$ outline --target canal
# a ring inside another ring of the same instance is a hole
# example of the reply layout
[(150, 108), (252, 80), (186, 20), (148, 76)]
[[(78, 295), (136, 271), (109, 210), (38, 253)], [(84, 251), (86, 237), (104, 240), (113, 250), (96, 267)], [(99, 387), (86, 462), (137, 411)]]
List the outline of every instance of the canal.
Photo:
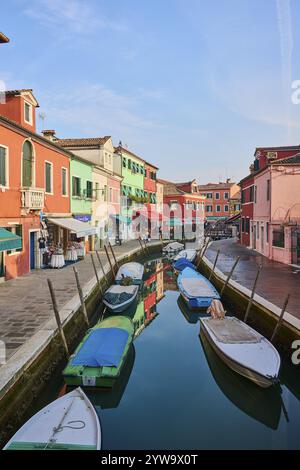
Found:
[[(155, 259), (145, 263), (146, 271), (144, 287), (137, 306), (132, 312), (128, 312), (135, 324), (136, 336), (121, 377), (112, 392), (94, 391), (86, 392), (100, 416), (103, 436), (103, 449), (257, 449), (299, 449), (300, 403), (300, 383), (299, 370), (284, 359), (281, 374), (281, 384), (276, 388), (264, 390), (234, 373), (221, 362), (199, 332), (198, 314), (190, 314), (180, 299), (175, 277), (165, 260)], [(62, 365), (50, 381), (46, 391), (36, 402), (34, 409), (29, 410), (28, 418), (46, 404), (57, 397), (63, 385), (61, 374)]]

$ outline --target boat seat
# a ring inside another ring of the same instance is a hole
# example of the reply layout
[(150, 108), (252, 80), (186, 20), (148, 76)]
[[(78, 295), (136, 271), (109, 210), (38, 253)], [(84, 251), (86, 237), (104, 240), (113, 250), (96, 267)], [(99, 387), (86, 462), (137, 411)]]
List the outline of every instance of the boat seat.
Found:
[(218, 319), (208, 318), (202, 319), (206, 327), (210, 329), (215, 336), (219, 342), (226, 343), (257, 343), (261, 341), (261, 336), (257, 334), (252, 330), (248, 328), (246, 324), (240, 321), (234, 317), (226, 317), (223, 319)]

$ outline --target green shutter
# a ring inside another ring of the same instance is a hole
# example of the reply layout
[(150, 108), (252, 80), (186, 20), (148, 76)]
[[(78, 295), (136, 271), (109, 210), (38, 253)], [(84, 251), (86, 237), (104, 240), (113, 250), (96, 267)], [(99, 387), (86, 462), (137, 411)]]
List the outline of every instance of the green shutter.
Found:
[(32, 185), (32, 160), (33, 154), (32, 145), (29, 141), (25, 141), (23, 148), (22, 172), (22, 185), (25, 187), (31, 187)]
[(4, 147), (0, 147), (0, 185), (5, 186), (7, 185), (6, 178), (6, 150)]

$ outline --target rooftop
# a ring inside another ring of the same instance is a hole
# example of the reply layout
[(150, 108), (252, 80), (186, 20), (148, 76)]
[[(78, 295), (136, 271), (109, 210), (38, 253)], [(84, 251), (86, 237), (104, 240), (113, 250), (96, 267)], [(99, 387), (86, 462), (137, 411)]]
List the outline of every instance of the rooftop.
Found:
[(237, 183), (231, 182), (220, 182), (218, 183), (210, 183), (203, 185), (198, 185), (198, 188), (200, 191), (205, 190), (209, 190), (218, 189), (216, 190), (223, 189), (229, 189)]
[(109, 136), (104, 136), (106, 137), (85, 138), (74, 138), (60, 139), (56, 139), (55, 142), (59, 145), (65, 148), (84, 147), (97, 147), (105, 144), (111, 137)]

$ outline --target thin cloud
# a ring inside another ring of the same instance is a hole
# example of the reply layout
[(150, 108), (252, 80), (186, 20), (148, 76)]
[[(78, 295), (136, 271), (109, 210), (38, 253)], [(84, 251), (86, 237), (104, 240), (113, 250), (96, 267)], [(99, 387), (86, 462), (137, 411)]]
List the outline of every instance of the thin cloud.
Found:
[(120, 32), (124, 32), (128, 31), (128, 26), (120, 22), (113, 21), (101, 14), (99, 10), (94, 8), (91, 4), (80, 0), (35, 0), (23, 11), (26, 15), (39, 23), (43, 26), (55, 30), (66, 29), (72, 32), (87, 35), (100, 29), (109, 29)]

